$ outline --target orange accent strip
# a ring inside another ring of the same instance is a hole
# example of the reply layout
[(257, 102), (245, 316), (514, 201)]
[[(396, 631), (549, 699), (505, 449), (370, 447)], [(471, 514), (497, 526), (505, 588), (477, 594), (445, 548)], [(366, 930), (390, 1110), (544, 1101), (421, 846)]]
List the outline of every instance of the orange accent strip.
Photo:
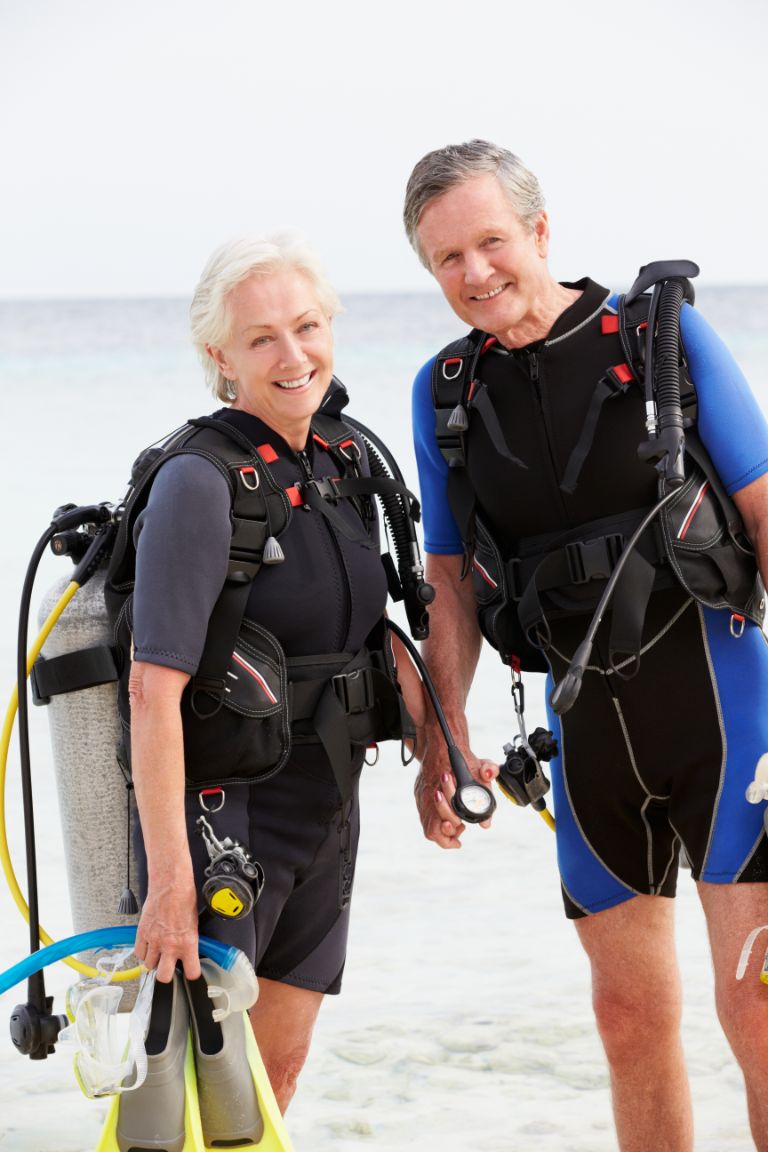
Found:
[(278, 459), (278, 455), (274, 448), (269, 444), (264, 444), (257, 447), (257, 451), (266, 464), (272, 463)]
[(619, 320), (618, 315), (609, 314), (601, 316), (601, 328), (602, 334), (608, 334), (617, 333), (619, 330)]
[(302, 506), (304, 502), (301, 494), (297, 485), (295, 485), (285, 489), (286, 494), (292, 507)]

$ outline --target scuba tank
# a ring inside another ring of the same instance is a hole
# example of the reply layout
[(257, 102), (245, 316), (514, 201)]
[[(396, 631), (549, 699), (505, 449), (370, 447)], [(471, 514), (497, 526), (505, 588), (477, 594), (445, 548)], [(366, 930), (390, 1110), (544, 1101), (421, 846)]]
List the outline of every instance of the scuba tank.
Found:
[[(110, 926), (136, 924), (138, 908), (132, 910), (125, 889), (129, 888), (134, 864), (130, 833), (130, 792), (115, 758), (120, 733), (116, 682), (107, 682), (80, 691), (47, 697), (48, 719), (67, 872), (73, 930), (80, 933)], [(112, 635), (103, 594), (105, 574), (103, 567), (79, 590), (52, 631), (42, 651), (42, 660), (111, 644)], [(47, 591), (40, 607), (39, 622), (41, 626), (65, 589), (69, 578), (65, 576)], [(98, 829), (98, 844), (108, 850), (94, 851), (94, 829)]]

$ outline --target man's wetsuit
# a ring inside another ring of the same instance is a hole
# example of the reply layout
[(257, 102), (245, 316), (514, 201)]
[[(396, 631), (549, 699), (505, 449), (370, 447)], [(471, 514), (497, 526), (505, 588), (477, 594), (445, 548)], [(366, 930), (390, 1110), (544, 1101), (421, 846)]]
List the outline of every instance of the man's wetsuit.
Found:
[[(331, 763), (320, 744), (295, 745), (287, 764), (277, 775), (254, 784), (226, 785), (224, 807), (207, 817), (217, 837), (239, 840), (263, 867), (267, 882), (251, 917), (228, 922), (203, 911), (199, 931), (240, 947), (253, 962), (258, 975), (316, 991), (339, 992), (346, 950), (350, 907), (339, 897), (351, 881), (359, 830), (357, 787), (363, 752), (356, 756), (352, 798), (344, 812)], [(210, 616), (226, 577), (231, 535), (231, 490), (219, 470), (205, 458), (192, 454), (174, 457), (161, 466), (136, 527), (136, 581), (133, 601), (134, 659), (195, 674), (203, 651)], [(348, 539), (319, 514), (299, 506), (279, 539), (286, 561), (274, 566), (263, 566), (253, 581), (245, 616), (275, 634), (289, 660), (319, 653), (357, 652), (383, 614), (388, 590), (378, 549)], [(229, 421), (258, 446), (270, 445), (276, 455), (269, 469), (285, 489), (314, 476), (338, 475), (338, 464), (310, 434), (305, 452), (297, 454), (263, 422), (246, 413), (226, 409), (215, 416)], [(187, 824), (198, 892), (209, 857), (194, 823), (201, 814), (199, 789), (189, 789), (186, 798)], [(350, 502), (341, 501), (337, 512), (357, 531), (363, 523)], [(137, 845), (142, 887), (146, 895), (146, 861), (138, 829)], [(220, 798), (212, 796), (208, 806), (215, 808)]]
[[(731, 634), (729, 613), (702, 608), (670, 578), (652, 594), (643, 629), (643, 650), (638, 674), (628, 681), (609, 668), (606, 627), (601, 627), (577, 704), (562, 719), (549, 715), (561, 752), (551, 765), (557, 824), (558, 852), (567, 916), (576, 917), (619, 904), (638, 893), (674, 894), (679, 850), (682, 843), (696, 879), (717, 882), (768, 880), (768, 855), (761, 807), (749, 805), (743, 797), (759, 756), (768, 749), (768, 714), (759, 704), (768, 689), (768, 651), (761, 630), (748, 622), (740, 639)], [(478, 365), (509, 448), (509, 459), (496, 452), (482, 419), (471, 419), (465, 442), (468, 475), (480, 515), (504, 555), (512, 555), (515, 539), (571, 529), (581, 524), (652, 506), (656, 499), (656, 473), (636, 455), (645, 428), (642, 390), (633, 387), (603, 405), (592, 445), (572, 494), (560, 486), (598, 381), (609, 367), (625, 361), (617, 333), (603, 333), (601, 316), (615, 313), (616, 297), (590, 280), (567, 285), (583, 293), (559, 318), (545, 341), (512, 351), (491, 347)], [(730, 495), (768, 471), (768, 425), (732, 357), (695, 310), (685, 305), (681, 318), (682, 338), (698, 401), (698, 431)], [(426, 552), (460, 555), (464, 546), (446, 498), (447, 467), (436, 442), (430, 361), (418, 374), (414, 388), (414, 431), (423, 503)], [(561, 677), (590, 620), (588, 614), (558, 618), (551, 618), (552, 645), (547, 654), (556, 680)]]

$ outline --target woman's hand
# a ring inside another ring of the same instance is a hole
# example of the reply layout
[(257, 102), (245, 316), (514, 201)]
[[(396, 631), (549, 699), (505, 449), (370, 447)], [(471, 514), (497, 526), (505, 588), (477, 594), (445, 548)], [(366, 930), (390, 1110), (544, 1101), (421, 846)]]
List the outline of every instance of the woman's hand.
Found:
[(131, 704), (132, 750), (132, 773), (147, 861), (148, 893), (139, 922), (135, 952), (148, 968), (157, 968), (157, 979), (169, 983), (179, 960), (189, 980), (199, 976), (197, 899), (186, 824), (184, 759), (180, 699), (190, 676), (172, 668), (135, 661), (131, 669), (129, 688)]
[[(455, 780), (448, 764), (447, 754), (440, 756), (429, 753), (414, 785), (415, 798), (425, 837), (445, 849), (461, 848), (461, 835), (465, 830), (465, 824), (453, 809), (451, 802), (456, 790)], [(498, 773), (498, 766), (491, 761), (477, 757), (467, 750), (464, 754), (468, 768), (476, 779), (487, 788)], [(491, 819), (482, 822), (480, 826), (484, 828), (490, 827)]]
[(181, 962), (187, 979), (195, 980), (201, 973), (198, 951), (198, 916), (196, 891), (190, 862), (187, 878), (174, 874), (174, 870), (169, 871), (164, 880), (150, 881), (148, 896), (143, 907), (137, 931), (135, 952), (146, 968), (157, 968), (157, 979), (163, 983), (172, 980), (177, 963)]

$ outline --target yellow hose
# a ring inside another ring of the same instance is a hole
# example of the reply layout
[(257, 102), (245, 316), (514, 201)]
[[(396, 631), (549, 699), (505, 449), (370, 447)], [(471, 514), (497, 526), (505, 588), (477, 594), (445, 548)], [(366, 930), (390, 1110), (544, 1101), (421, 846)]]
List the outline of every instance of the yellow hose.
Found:
[(544, 808), (539, 811), (540, 816), (552, 831), (555, 831), (556, 826), (554, 818), (548, 809)]
[[(556, 825), (554, 818), (545, 805), (542, 809), (535, 809), (550, 829), (555, 832)], [(520, 806), (516, 798), (512, 792), (511, 793), (498, 778), (496, 782), (500, 790), (506, 797), (511, 802), (516, 806)]]
[[(13, 727), (18, 705), (18, 686), (14, 685), (0, 738), (0, 861), (12, 897), (26, 922), (29, 923), (30, 914), (28, 905), (18, 883), (11, 860), (7, 836), (7, 827), (5, 813), (5, 791), (8, 756)], [(52, 629), (80, 587), (77, 582), (72, 581), (66, 588), (49, 615), (27, 656), (26, 672), (28, 676)], [(64, 963), (85, 976), (103, 978), (103, 974), (93, 967), (70, 957), (64, 959)], [(139, 977), (142, 971), (141, 966), (118, 972), (111, 976), (111, 980), (126, 981)], [(55, 942), (40, 924), (39, 937), (41, 944), (49, 945)]]

